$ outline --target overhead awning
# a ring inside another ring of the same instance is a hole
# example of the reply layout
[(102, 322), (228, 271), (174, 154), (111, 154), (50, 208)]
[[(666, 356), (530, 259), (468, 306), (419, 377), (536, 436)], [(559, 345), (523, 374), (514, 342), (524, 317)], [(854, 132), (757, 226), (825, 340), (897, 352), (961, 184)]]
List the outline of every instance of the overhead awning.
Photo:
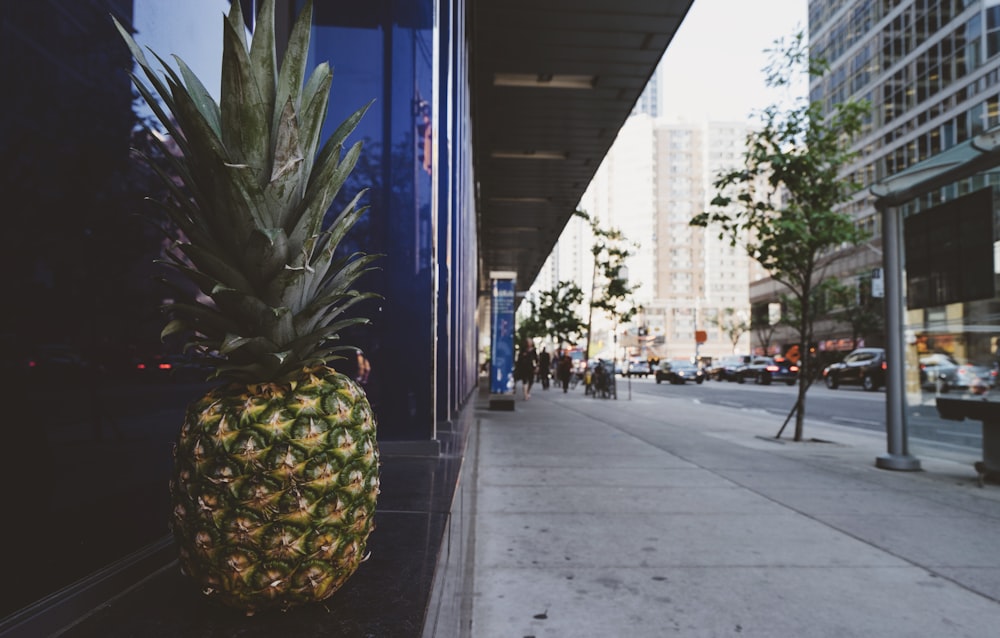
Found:
[(876, 197), (875, 207), (881, 209), (902, 204), (910, 200), (956, 181), (990, 169), (1000, 165), (1000, 125), (976, 136), (971, 139), (910, 167), (870, 187), (871, 194)]
[(471, 69), (473, 145), (480, 235), (480, 273), (485, 279), (491, 271), (516, 271), (518, 288), (522, 291), (532, 284), (693, 2), (684, 0), (472, 0), (469, 37)]

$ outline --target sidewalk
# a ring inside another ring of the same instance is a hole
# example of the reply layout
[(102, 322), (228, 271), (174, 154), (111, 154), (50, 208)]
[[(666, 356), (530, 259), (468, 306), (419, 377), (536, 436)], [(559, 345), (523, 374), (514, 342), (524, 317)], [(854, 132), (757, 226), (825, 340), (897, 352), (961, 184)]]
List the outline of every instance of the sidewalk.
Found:
[(477, 409), (478, 428), (465, 457), (475, 488), (470, 637), (649, 638), (667, 636), (845, 637), (870, 636), (986, 637), (1000, 632), (1000, 485), (979, 488), (969, 460), (918, 453), (923, 472), (899, 473), (874, 468), (874, 459), (885, 452), (885, 435), (806, 421), (805, 437), (826, 442), (782, 443), (771, 440), (781, 423), (774, 416), (741, 410), (696, 405), (692, 400), (619, 392), (619, 400), (603, 400), (536, 386), (528, 402), (518, 397), (514, 413)]

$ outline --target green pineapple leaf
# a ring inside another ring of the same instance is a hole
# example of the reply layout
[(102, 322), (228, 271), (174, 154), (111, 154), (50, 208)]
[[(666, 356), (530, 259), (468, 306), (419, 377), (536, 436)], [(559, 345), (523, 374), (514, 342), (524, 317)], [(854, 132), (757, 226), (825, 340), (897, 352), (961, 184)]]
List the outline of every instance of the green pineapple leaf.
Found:
[(160, 261), (184, 276), (202, 295), (174, 286), (173, 302), (163, 306), (172, 318), (164, 329), (164, 338), (188, 330), (194, 335), (187, 344), (208, 357), (227, 357), (216, 375), (257, 383), (294, 376), (305, 366), (323, 363), (340, 351), (325, 345), (343, 330), (369, 320), (346, 316), (363, 302), (379, 295), (354, 291), (355, 284), (379, 256), (358, 254), (335, 258), (345, 236), (368, 209), (358, 204), (365, 192), (358, 193), (325, 229), (324, 220), (359, 159), (363, 143), (346, 144), (371, 102), (347, 117), (324, 142), (321, 134), (328, 114), (333, 72), (326, 62), (307, 73), (313, 5), (308, 0), (294, 23), (280, 67), (277, 63), (273, 0), (263, 0), (253, 36), (248, 40), (240, 2), (233, 2), (223, 22), (222, 80), (219, 103), (181, 57), (172, 56), (176, 70), (153, 51), (148, 59), (121, 24), (115, 23), (142, 72), (131, 77), (174, 144), (156, 134), (153, 139), (160, 157), (144, 157), (167, 187), (171, 200), (158, 205), (178, 231), (174, 245)]

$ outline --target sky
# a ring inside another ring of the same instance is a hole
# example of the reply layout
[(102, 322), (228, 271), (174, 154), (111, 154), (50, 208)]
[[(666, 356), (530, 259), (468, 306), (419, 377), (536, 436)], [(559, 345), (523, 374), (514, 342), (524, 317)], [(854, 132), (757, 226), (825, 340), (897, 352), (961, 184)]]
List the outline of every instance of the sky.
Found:
[(747, 120), (753, 111), (759, 110), (775, 101), (776, 96), (765, 88), (762, 70), (769, 59), (763, 50), (771, 48), (777, 38), (789, 38), (800, 30), (806, 30), (808, 19), (808, 0), (695, 0), (662, 58), (659, 71), (662, 90), (662, 115), (678, 116), (688, 120)]

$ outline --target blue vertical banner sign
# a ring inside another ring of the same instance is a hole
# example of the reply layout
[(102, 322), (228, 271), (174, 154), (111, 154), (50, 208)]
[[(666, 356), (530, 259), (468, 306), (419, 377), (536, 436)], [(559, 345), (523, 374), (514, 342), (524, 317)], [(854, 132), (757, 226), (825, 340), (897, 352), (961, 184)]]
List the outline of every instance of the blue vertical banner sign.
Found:
[(504, 394), (513, 392), (514, 348), (514, 328), (515, 272), (491, 272), (492, 288), (490, 388), (491, 394)]

